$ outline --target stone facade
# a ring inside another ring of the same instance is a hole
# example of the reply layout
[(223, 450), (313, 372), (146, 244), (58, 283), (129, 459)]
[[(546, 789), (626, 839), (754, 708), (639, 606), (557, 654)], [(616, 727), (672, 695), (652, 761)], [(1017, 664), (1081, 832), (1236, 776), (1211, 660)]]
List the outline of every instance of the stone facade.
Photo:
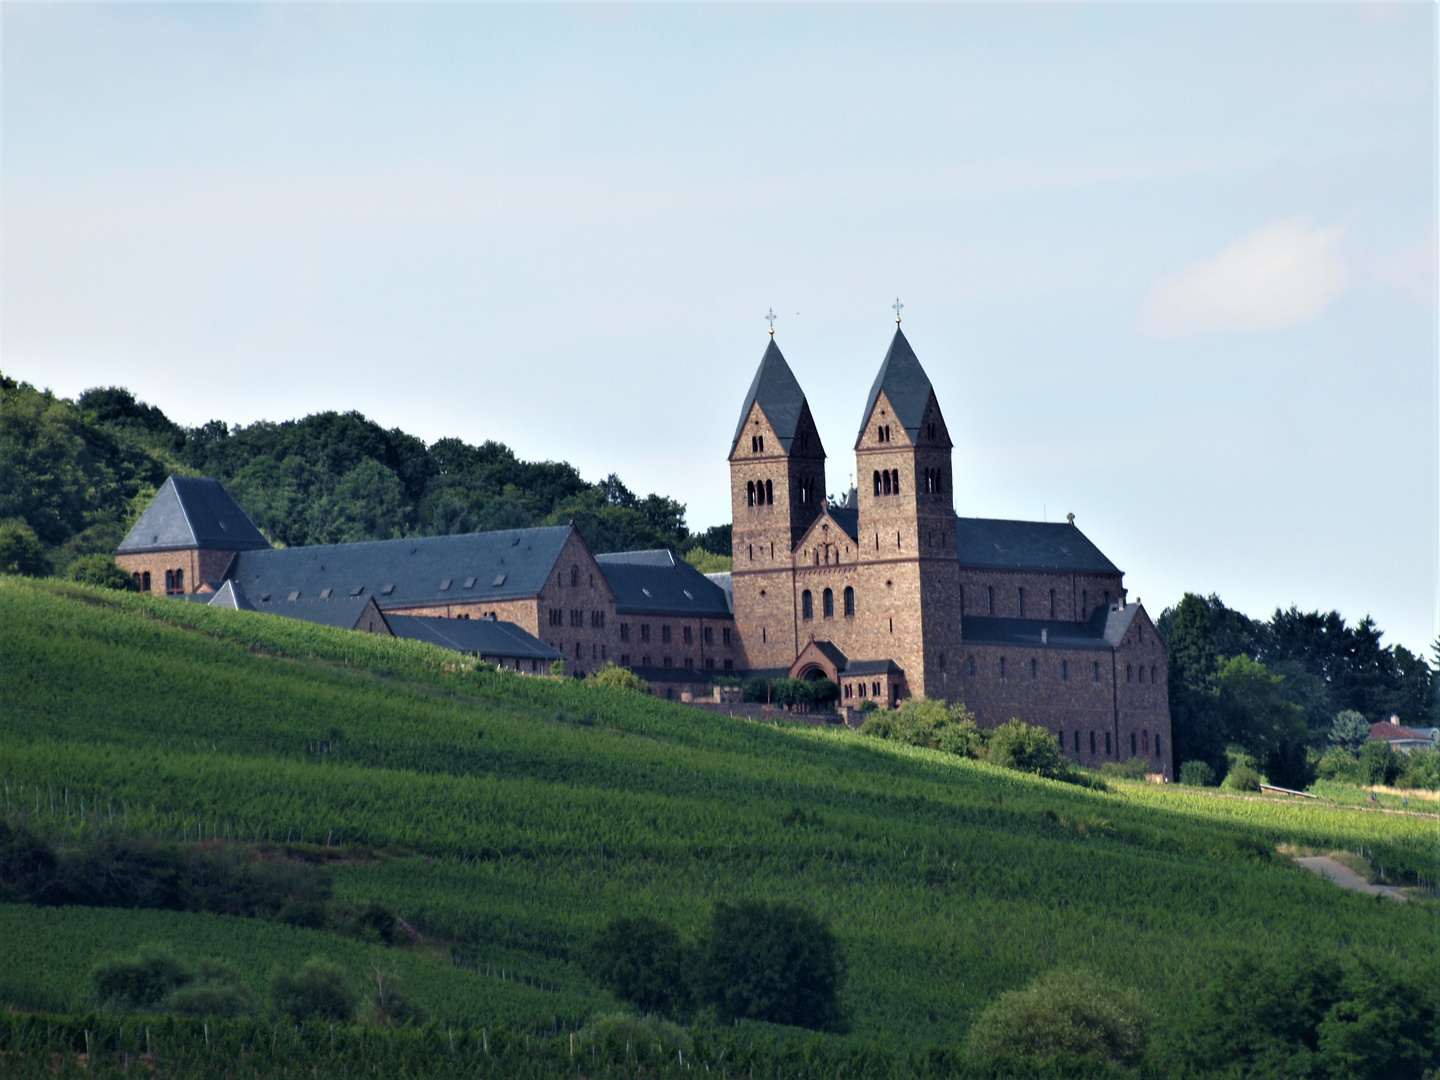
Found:
[[(824, 450), (797, 385), (771, 342), (744, 408), (730, 454), (735, 628), (747, 667), (837, 680), (846, 710), (867, 699), (889, 708), (914, 695), (964, 702), (988, 728), (1014, 717), (1050, 728), (1074, 761), (1094, 765), (1143, 756), (1153, 772), (1172, 776), (1164, 650), (1147, 615), (1128, 604), (1122, 575), (1097, 553), (1088, 564), (1079, 554), (1082, 543), (1055, 542), (1056, 558), (1016, 556), (1017, 565), (962, 564), (957, 552), (951, 437), (938, 401), (903, 335), (898, 332), (872, 391), (854, 447), (857, 483), (842, 508), (804, 497), (809, 491), (824, 491)], [(971, 615), (1030, 624), (1036, 647), (965, 640), (961, 620)], [(1039, 646), (1041, 622), (1096, 628), (1075, 647)], [(1111, 610), (1128, 627), (1118, 642), (1107, 638)]]
[(234, 551), (204, 548), (188, 548), (176, 550), (133, 553), (120, 552), (114, 557), (121, 569), (131, 574), (143, 592), (177, 595), (215, 592), (214, 582), (222, 581), (234, 556)]

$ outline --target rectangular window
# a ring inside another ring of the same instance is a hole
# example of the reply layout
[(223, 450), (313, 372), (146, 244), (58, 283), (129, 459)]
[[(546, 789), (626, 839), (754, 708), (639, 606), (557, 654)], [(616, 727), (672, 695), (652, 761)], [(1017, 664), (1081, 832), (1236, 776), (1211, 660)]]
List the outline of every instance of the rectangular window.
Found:
[(1131, 751), (1130, 752), (1132, 757), (1137, 755), (1137, 744), (1136, 746), (1137, 739), (1136, 735), (1133, 731), (1130, 736)]
[(711, 658), (706, 658), (706, 670), (715, 670), (715, 661), (713, 657)]
[(731, 628), (725, 626), (722, 630), (722, 643), (727, 646), (731, 644)]
[(994, 615), (994, 591), (993, 586), (987, 586), (987, 615)]
[(641, 624), (640, 629), (640, 640), (643, 642), (649, 642), (651, 639), (650, 624)]
[(549, 609), (549, 626), (563, 626), (563, 609)]
[(1081, 751), (1081, 734), (1079, 730), (1075, 730), (1074, 733), (1074, 749), (1077, 754)]
[(729, 671), (733, 671), (734, 662), (730, 659), (726, 659), (723, 663), (724, 670)]
[(620, 657), (620, 665), (629, 667), (631, 658), (629, 654), (624, 654), (622, 653)]
[(661, 637), (662, 643), (670, 643), (672, 639), (672, 629), (669, 623), (661, 626)]
[(1112, 752), (1111, 739), (1111, 734), (1107, 731), (1105, 734), (1105, 753), (1110, 756)]
[(707, 627), (709, 626), (703, 628), (703, 637), (704, 643), (708, 645), (713, 644), (713, 627)]
[(683, 642), (688, 645), (693, 643), (693, 633), (691, 625), (685, 625), (682, 629)]
[(670, 668), (673, 664), (671, 656), (665, 656), (663, 659), (663, 666), (666, 668)]
[(619, 626), (619, 637), (622, 642), (628, 642), (630, 639), (630, 627), (628, 623), (621, 623)]
[(1093, 663), (1093, 681), (1097, 683), (1100, 681), (1100, 666), (1098, 661)]
[(1004, 679), (1005, 677), (1005, 657), (999, 657), (998, 666), (999, 678)]
[(1018, 587), (1018, 598), (1019, 616), (1024, 619), (1025, 616), (1025, 591), (1024, 587)]
[(1096, 753), (1096, 742), (1095, 733), (1092, 729), (1089, 734), (1089, 750), (1092, 755)]
[(605, 625), (605, 612), (602, 610), (593, 610), (590, 615), (590, 624), (592, 628), (603, 629)]
[(1062, 660), (1062, 680), (1068, 681), (1068, 660)]

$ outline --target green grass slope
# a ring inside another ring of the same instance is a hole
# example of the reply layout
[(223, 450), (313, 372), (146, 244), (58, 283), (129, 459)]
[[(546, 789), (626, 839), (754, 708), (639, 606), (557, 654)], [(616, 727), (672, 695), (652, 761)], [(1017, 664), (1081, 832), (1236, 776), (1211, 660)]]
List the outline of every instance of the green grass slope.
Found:
[[(1221, 799), (1135, 784), (1099, 793), (842, 732), (751, 724), (620, 691), (478, 669), (437, 648), (175, 601), (0, 578), (0, 771), (7, 813), (80, 836), (101, 827), (154, 836), (367, 844), (393, 853), (383, 861), (342, 865), (335, 873), (341, 899), (383, 902), (447, 947), (402, 958), (416, 1000), (446, 1021), (550, 1024), (615, 1004), (588, 982), (571, 958), (593, 930), (613, 915), (651, 913), (695, 934), (715, 901), (749, 897), (801, 901), (832, 920), (850, 962), (845, 996), (856, 1034), (910, 1047), (955, 1042), (994, 997), (1057, 965), (1089, 965), (1155, 1003), (1162, 1042), (1220, 957), (1301, 949), (1392, 954), (1404, 966), (1430, 964), (1437, 944), (1433, 903), (1402, 905), (1346, 893), (1267, 853), (1277, 844), (1369, 850), (1391, 867), (1437, 879), (1437, 820), (1324, 806)], [(24, 1005), (84, 1004), (85, 974), (96, 959), (157, 939), (236, 961), (256, 981), (273, 965), (319, 952), (362, 974), (374, 947), (270, 924), (207, 915), (0, 908), (0, 996)], [(453, 951), (470, 966), (446, 966)]]

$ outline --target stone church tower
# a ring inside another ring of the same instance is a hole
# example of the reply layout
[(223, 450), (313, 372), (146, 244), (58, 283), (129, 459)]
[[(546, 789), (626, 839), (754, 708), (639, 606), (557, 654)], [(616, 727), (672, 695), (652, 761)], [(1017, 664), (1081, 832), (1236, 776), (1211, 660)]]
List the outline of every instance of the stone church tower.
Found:
[(737, 623), (748, 669), (789, 667), (799, 650), (800, 639), (792, 563), (794, 547), (825, 507), (825, 454), (805, 396), (772, 336), (742, 407), (729, 458), (731, 477), (734, 610), (746, 613), (745, 621)]
[(951, 441), (931, 383), (899, 326), (869, 393), (856, 443), (860, 593), (869, 600), (862, 623), (869, 631), (862, 656), (892, 658), (904, 671), (907, 692), (914, 697), (957, 698), (961, 688), (956, 663), (961, 647), (959, 566), (956, 551), (956, 518), (952, 498)]

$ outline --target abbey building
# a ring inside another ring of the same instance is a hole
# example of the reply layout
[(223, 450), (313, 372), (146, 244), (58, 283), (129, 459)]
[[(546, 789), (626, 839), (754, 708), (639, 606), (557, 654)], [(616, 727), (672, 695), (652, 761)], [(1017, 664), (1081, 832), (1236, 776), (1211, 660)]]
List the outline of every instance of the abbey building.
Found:
[(1014, 717), (1049, 727), (1072, 759), (1088, 766), (1140, 758), (1151, 772), (1172, 776), (1164, 649), (1144, 608), (1128, 601), (1122, 573), (1074, 525), (959, 517), (954, 510), (952, 440), (929, 379), (899, 326), (863, 406), (854, 449), (857, 483), (840, 506), (826, 500), (825, 453), (803, 391), (772, 337), (741, 408), (730, 450), (733, 571), (705, 576), (667, 550), (594, 555), (573, 525), (275, 550), (217, 480), (172, 477), (115, 553), (145, 591), (435, 642), (526, 672), (548, 672), (557, 663), (576, 676), (610, 661), (634, 669), (666, 697), (707, 696), (714, 681), (756, 674), (834, 679), (847, 715), (868, 701), (887, 709), (917, 695), (966, 703), (985, 727)]

